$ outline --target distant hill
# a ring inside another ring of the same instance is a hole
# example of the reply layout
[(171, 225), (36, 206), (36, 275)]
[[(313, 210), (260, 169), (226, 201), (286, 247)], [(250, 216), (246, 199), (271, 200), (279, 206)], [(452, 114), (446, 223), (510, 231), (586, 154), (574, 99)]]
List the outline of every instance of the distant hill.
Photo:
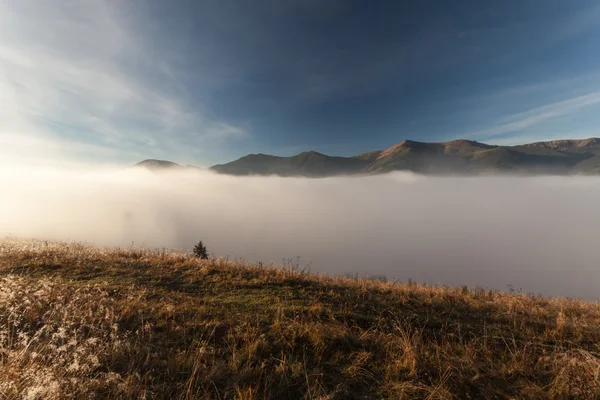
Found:
[(182, 166), (176, 163), (169, 161), (152, 159), (148, 159), (138, 163), (133, 166), (136, 167), (141, 167), (146, 168), (152, 170), (161, 170), (166, 169), (181, 168)]
[(145, 168), (150, 170), (159, 172), (160, 171), (178, 169), (202, 169), (202, 168), (194, 166), (189, 165), (185, 166), (169, 161), (163, 160), (150, 159), (146, 159), (132, 166), (135, 168)]
[(261, 154), (252, 154), (226, 164), (216, 165), (210, 168), (216, 172), (235, 175), (250, 175), (311, 176), (315, 177), (346, 174), (356, 174), (364, 172), (369, 166), (370, 162), (359, 158), (337, 157), (328, 156), (317, 152), (310, 151), (301, 153), (291, 157), (279, 157)]
[[(232, 175), (267, 175), (321, 177), (341, 175), (374, 174), (400, 170), (412, 171), (417, 173), (443, 175), (450, 174), (473, 174), (506, 172), (532, 174), (600, 174), (600, 138), (590, 138), (581, 140), (558, 140), (513, 146), (503, 146), (491, 145), (469, 140), (456, 140), (447, 142), (431, 143), (405, 140), (386, 149), (363, 153), (353, 157), (342, 157), (330, 156), (313, 151), (305, 152), (289, 157), (284, 157), (262, 154), (251, 154), (231, 162), (210, 167), (215, 172)], [(177, 164), (168, 161), (146, 160), (136, 165), (156, 170), (181, 167)]]

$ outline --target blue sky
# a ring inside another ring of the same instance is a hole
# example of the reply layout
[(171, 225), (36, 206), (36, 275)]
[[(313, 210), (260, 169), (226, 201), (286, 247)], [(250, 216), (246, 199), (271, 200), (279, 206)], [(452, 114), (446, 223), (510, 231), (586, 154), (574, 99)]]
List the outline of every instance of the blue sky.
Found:
[(464, 138), (499, 144), (515, 144), (540, 140), (600, 136), (600, 3), (595, 0), (460, 1), (386, 1), (374, 2), (331, 0), (99, 1), (0, 0), (0, 158), (7, 160), (126, 164), (150, 157), (206, 166), (258, 152), (288, 155), (311, 149), (334, 155), (350, 155), (391, 146), (402, 140), (442, 141)]

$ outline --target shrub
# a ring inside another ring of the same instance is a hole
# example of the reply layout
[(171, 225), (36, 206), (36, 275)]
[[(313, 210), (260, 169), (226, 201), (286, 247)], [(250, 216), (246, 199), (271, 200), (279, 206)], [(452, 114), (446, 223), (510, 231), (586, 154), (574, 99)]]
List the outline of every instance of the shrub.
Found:
[(193, 252), (195, 256), (201, 259), (208, 259), (208, 254), (206, 246), (204, 245), (202, 241), (200, 241), (193, 247)]

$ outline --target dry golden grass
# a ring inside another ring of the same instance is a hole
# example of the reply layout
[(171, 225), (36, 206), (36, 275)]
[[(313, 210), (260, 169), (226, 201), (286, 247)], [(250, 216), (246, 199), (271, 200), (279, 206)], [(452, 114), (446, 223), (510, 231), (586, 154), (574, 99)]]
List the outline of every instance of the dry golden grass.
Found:
[(118, 398), (163, 399), (466, 399), (548, 399), (600, 399), (600, 307), (598, 303), (478, 290), (393, 283), (347, 278), (328, 278), (295, 270), (237, 263), (219, 259), (202, 261), (183, 254), (142, 250), (106, 250), (79, 245), (8, 241), (0, 242), (0, 399), (55, 399)]

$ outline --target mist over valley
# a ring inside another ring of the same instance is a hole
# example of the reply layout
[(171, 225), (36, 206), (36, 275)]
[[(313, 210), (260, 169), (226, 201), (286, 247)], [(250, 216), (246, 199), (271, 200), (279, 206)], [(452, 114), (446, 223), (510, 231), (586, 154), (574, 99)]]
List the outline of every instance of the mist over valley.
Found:
[(203, 240), (212, 255), (280, 265), (289, 258), (314, 272), (336, 275), (384, 276), (391, 280), (424, 282), (434, 284), (479, 286), (507, 290), (508, 286), (528, 292), (597, 299), (600, 287), (600, 247), (596, 246), (600, 214), (600, 178), (547, 176), (432, 177), (403, 172), (364, 177), (334, 177), (318, 179), (295, 177), (237, 177), (196, 170), (176, 170), (156, 174), (144, 169), (94, 169), (72, 170), (15, 167), (0, 169), (4, 189), (0, 204), (0, 234), (39, 239), (84, 242), (104, 246), (167, 248), (190, 250), (198, 240)]

